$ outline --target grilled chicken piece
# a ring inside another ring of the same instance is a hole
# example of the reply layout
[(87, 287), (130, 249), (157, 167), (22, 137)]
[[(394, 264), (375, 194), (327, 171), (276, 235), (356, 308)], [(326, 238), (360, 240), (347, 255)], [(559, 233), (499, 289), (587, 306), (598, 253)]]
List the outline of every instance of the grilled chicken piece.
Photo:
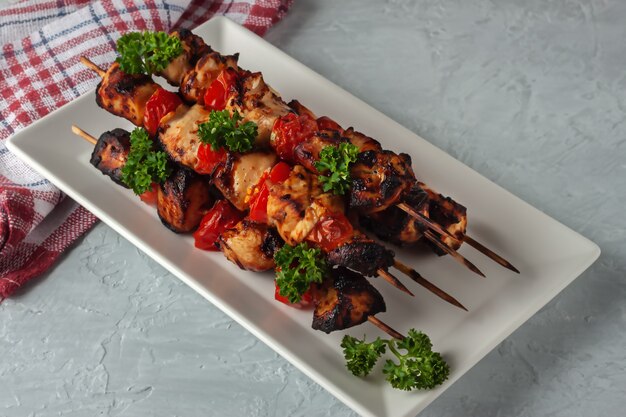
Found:
[(167, 180), (159, 186), (157, 194), (157, 209), (159, 217), (164, 225), (176, 233), (184, 233), (193, 231), (199, 224), (203, 216), (212, 205), (213, 199), (209, 190), (209, 183), (207, 179), (185, 168), (179, 168), (173, 172)]
[(244, 117), (242, 122), (251, 121), (257, 124), (258, 134), (254, 145), (260, 148), (269, 147), (272, 129), (277, 119), (290, 112), (289, 108), (281, 98), (279, 94), (264, 82), (262, 75), (258, 72), (254, 73), (244, 72), (238, 83), (237, 90), (230, 95), (227, 100), (226, 108), (232, 114), (236, 111)]
[(273, 258), (274, 254), (284, 243), (274, 228), (262, 223), (255, 222), (249, 219), (244, 219), (234, 227), (225, 231), (220, 235), (216, 244), (223, 252), (228, 260), (238, 265), (241, 269), (255, 271), (267, 271), (275, 268), (275, 263)]
[(346, 142), (348, 140), (340, 136), (338, 132), (334, 131), (326, 131), (322, 132), (317, 132), (306, 140), (298, 144), (294, 149), (294, 154), (298, 163), (304, 166), (308, 170), (312, 172), (317, 173), (315, 162), (320, 160), (320, 152), (327, 146), (338, 146), (341, 142)]
[(157, 136), (162, 148), (170, 157), (175, 162), (190, 169), (195, 170), (198, 162), (197, 156), (197, 150), (201, 142), (197, 134), (199, 124), (208, 120), (210, 114), (210, 110), (204, 108), (204, 106), (196, 104), (190, 107), (182, 105), (162, 118), (158, 131)]
[(204, 95), (206, 90), (212, 82), (219, 75), (221, 71), (227, 68), (231, 68), (238, 69), (237, 62), (238, 58), (238, 54), (225, 56), (213, 51), (211, 51), (200, 58), (195, 65), (194, 69), (185, 73), (180, 83), (180, 91), (182, 95), (187, 101), (202, 104), (204, 103)]
[(411, 166), (410, 157), (406, 154), (397, 154), (387, 150), (382, 151), (367, 151), (359, 154), (356, 161), (352, 166), (350, 171), (352, 179), (352, 188), (350, 196), (350, 207), (363, 214), (369, 214), (384, 210), (400, 201), (402, 196), (416, 181)]
[(356, 230), (355, 233), (351, 239), (345, 243), (327, 253), (327, 260), (330, 264), (343, 266), (358, 272), (363, 275), (368, 276), (377, 276), (379, 269), (386, 270), (394, 264), (394, 252), (379, 244)]
[(309, 109), (302, 104), (297, 100), (291, 100), (288, 104), (289, 107), (293, 110), (299, 115), (308, 115), (311, 119), (316, 120), (317, 116)]
[[(456, 250), (460, 247), (466, 234), (467, 220), (466, 208), (449, 197), (445, 197), (431, 189), (423, 183), (417, 182), (418, 186), (428, 195), (428, 217), (457, 239), (455, 240), (445, 236), (438, 236), (444, 244)], [(435, 252), (441, 255), (445, 254), (433, 245)]]
[(292, 170), (288, 179), (281, 183), (270, 184), (267, 208), (268, 223), (276, 227), (280, 235), (288, 244), (295, 246), (306, 238), (321, 218), (332, 213), (343, 213), (344, 207), (341, 197), (328, 193), (323, 192), (316, 175), (309, 172), (302, 166), (296, 165)]
[[(374, 213), (367, 216), (360, 216), (359, 223), (384, 241), (393, 243), (401, 246), (415, 243), (423, 237), (424, 226), (410, 215), (396, 206), (392, 206), (385, 210)], [(404, 197), (402, 201), (409, 205), (418, 212), (427, 217), (429, 208), (428, 199), (428, 194), (415, 183)]]
[(180, 85), (184, 75), (193, 69), (199, 59), (204, 56), (212, 52), (211, 47), (204, 42), (201, 37), (195, 35), (190, 31), (186, 29), (180, 29), (170, 34), (179, 38), (183, 49), (183, 53), (172, 60), (164, 70), (159, 74), (163, 77), (172, 85), (176, 86)]
[(146, 102), (159, 87), (148, 75), (140, 74), (126, 74), (119, 68), (119, 64), (115, 62), (108, 69), (97, 87), (96, 102), (99, 106), (113, 114), (125, 118), (138, 126), (143, 126), (144, 113)]
[(349, 140), (351, 144), (355, 145), (359, 149), (359, 153), (363, 152), (372, 151), (379, 152), (383, 151), (382, 145), (374, 139), (362, 133), (356, 131), (351, 127), (342, 132), (342, 136), (343, 136)]
[(264, 171), (270, 169), (277, 161), (277, 156), (273, 152), (267, 151), (258, 151), (242, 154), (229, 152), (225, 164), (217, 168), (213, 177), (213, 184), (223, 195), (227, 199), (240, 211), (245, 211), (249, 206), (246, 200), (248, 190), (257, 184)]
[(129, 188), (121, 180), (122, 175), (121, 171), (127, 160), (128, 154), (130, 150), (130, 133), (123, 129), (117, 128), (113, 130), (105, 132), (100, 136), (92, 152), (91, 156), (90, 163), (104, 174), (108, 176), (116, 183), (124, 187)]
[(322, 284), (313, 285), (313, 297), (315, 301), (315, 306), (313, 317), (312, 328), (323, 331), (327, 333), (352, 327), (367, 321), (368, 317), (386, 311), (386, 306), (382, 296), (366, 279), (357, 273), (340, 267), (333, 270)]

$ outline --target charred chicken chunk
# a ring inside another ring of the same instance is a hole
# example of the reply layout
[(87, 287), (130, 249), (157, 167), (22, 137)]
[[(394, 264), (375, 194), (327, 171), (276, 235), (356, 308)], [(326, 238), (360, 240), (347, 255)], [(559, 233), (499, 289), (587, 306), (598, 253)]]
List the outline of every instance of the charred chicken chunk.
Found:
[(242, 154), (229, 152), (225, 164), (217, 168), (213, 178), (213, 182), (216, 188), (240, 211), (245, 211), (248, 207), (248, 203), (246, 200), (248, 190), (256, 185), (263, 172), (269, 169), (276, 163), (277, 159), (276, 155), (272, 152), (268, 151), (258, 151)]
[(307, 169), (312, 172), (318, 172), (314, 163), (320, 160), (320, 152), (327, 146), (337, 146), (343, 142), (347, 142), (347, 139), (341, 137), (337, 131), (326, 131), (324, 132), (317, 132), (307, 139), (295, 146), (294, 153), (297, 161)]
[(159, 74), (163, 77), (172, 85), (179, 86), (184, 75), (188, 72), (193, 69), (197, 61), (203, 56), (213, 51), (199, 36), (195, 35), (190, 31), (186, 29), (181, 29), (170, 34), (179, 38), (183, 49), (183, 53), (172, 60), (164, 70)]
[(113, 130), (105, 132), (100, 136), (92, 152), (91, 156), (90, 163), (104, 174), (108, 176), (116, 183), (124, 187), (129, 188), (121, 180), (123, 167), (126, 163), (130, 149), (130, 133), (123, 129), (117, 128)]
[[(445, 236), (438, 236), (441, 242), (450, 247), (456, 250), (460, 247), (466, 234), (467, 218), (466, 208), (449, 197), (445, 197), (431, 189), (423, 183), (419, 182), (417, 184), (428, 196), (428, 217), (438, 224), (449, 233), (456, 238), (456, 240)], [(441, 255), (445, 254), (435, 247), (435, 252)]]
[(224, 56), (216, 52), (211, 51), (200, 58), (195, 65), (194, 70), (188, 71), (184, 74), (180, 84), (180, 91), (182, 95), (187, 101), (202, 104), (204, 103), (204, 94), (206, 90), (224, 69), (229, 68), (238, 69), (237, 64), (238, 54), (226, 56)]
[(198, 147), (201, 143), (198, 134), (198, 125), (203, 122), (209, 119), (210, 111), (203, 106), (197, 104), (190, 107), (182, 105), (162, 118), (157, 135), (162, 148), (169, 156), (175, 162), (190, 169), (195, 170), (198, 163), (197, 154)]
[(312, 328), (323, 331), (327, 333), (352, 327), (367, 321), (368, 317), (386, 311), (386, 306), (382, 296), (362, 275), (340, 267), (332, 270), (326, 280), (321, 284), (314, 284), (313, 289), (313, 295), (315, 302), (313, 317)]
[(102, 108), (113, 114), (125, 118), (138, 126), (143, 126), (145, 106), (147, 102), (152, 95), (159, 87), (148, 75), (142, 74), (126, 74), (120, 68), (118, 63), (113, 63), (106, 72), (101, 81), (97, 86), (96, 103)]
[(295, 246), (306, 238), (321, 218), (334, 213), (343, 213), (344, 208), (342, 198), (330, 193), (324, 193), (317, 180), (317, 176), (309, 172), (300, 165), (296, 165), (292, 170), (289, 177), (283, 182), (270, 185), (267, 209), (268, 223), (276, 227), (280, 235), (288, 244)]
[(367, 151), (359, 154), (357, 160), (351, 167), (352, 187), (350, 198), (350, 207), (365, 215), (384, 210), (397, 203), (405, 192), (416, 182), (411, 167), (410, 157), (405, 154), (396, 154), (390, 151)]
[(164, 225), (174, 232), (181, 233), (191, 232), (198, 226), (204, 214), (211, 206), (213, 199), (209, 191), (209, 184), (207, 179), (185, 168), (179, 168), (173, 172), (167, 180), (159, 186), (157, 194), (157, 209), (159, 217)]
[(267, 225), (262, 223), (255, 222), (249, 219), (244, 219), (234, 227), (223, 232), (216, 243), (219, 248), (230, 261), (238, 265), (241, 269), (255, 271), (265, 271), (275, 269), (275, 263), (273, 257), (275, 252), (283, 245), (283, 241), (275, 230)]
[(347, 242), (327, 253), (327, 259), (330, 264), (337, 265), (352, 269), (366, 276), (377, 276), (379, 269), (386, 270), (394, 264), (394, 252), (385, 248), (385, 247), (370, 239), (365, 235), (356, 231), (354, 236)]

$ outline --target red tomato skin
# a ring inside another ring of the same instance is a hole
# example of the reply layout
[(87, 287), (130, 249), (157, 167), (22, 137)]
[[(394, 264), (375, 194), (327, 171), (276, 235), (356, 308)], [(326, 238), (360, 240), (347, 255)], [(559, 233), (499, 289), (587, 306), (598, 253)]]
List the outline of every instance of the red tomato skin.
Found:
[(288, 298), (280, 295), (280, 289), (275, 281), (275, 292), (274, 296), (276, 300), (289, 306), (294, 308), (301, 309), (307, 309), (313, 305), (313, 298), (310, 289), (305, 292), (302, 296), (301, 302), (295, 303), (290, 303)]
[(211, 175), (214, 171), (218, 164), (225, 163), (227, 156), (227, 152), (222, 148), (213, 151), (210, 144), (199, 144), (196, 157), (198, 160), (194, 170), (201, 174)]
[(154, 183), (152, 183), (151, 189), (139, 195), (140, 199), (145, 203), (152, 206), (156, 205), (157, 202), (158, 184)]
[(305, 115), (299, 116), (294, 113), (289, 113), (276, 120), (273, 129), (273, 147), (280, 158), (289, 162), (297, 163), (294, 152), (295, 147), (312, 135), (318, 130), (317, 122), (309, 116)]
[(220, 234), (224, 231), (235, 226), (245, 216), (236, 209), (226, 200), (219, 200), (203, 217), (197, 230), (193, 234), (196, 248), (211, 251), (216, 251), (219, 249), (214, 245)]
[(353, 228), (346, 216), (341, 213), (335, 213), (321, 218), (307, 237), (308, 240), (313, 242), (326, 252), (329, 252), (340, 246), (343, 243), (350, 239), (354, 232)]
[(175, 110), (182, 102), (181, 98), (175, 93), (159, 88), (152, 95), (146, 103), (144, 115), (144, 126), (150, 135), (153, 136), (156, 134), (160, 121), (166, 114)]
[(257, 191), (251, 196), (250, 203), (250, 212), (249, 217), (253, 220), (258, 222), (267, 223), (267, 206), (269, 195), (269, 188), (267, 183), (267, 179), (274, 183), (284, 181), (288, 178), (291, 171), (291, 166), (285, 162), (281, 161), (273, 167), (269, 174), (266, 173), (262, 175), (256, 187)]
[(211, 110), (219, 111), (224, 109), (232, 86), (236, 81), (238, 77), (238, 73), (232, 68), (225, 68), (212, 82), (206, 91), (203, 98), (205, 107)]

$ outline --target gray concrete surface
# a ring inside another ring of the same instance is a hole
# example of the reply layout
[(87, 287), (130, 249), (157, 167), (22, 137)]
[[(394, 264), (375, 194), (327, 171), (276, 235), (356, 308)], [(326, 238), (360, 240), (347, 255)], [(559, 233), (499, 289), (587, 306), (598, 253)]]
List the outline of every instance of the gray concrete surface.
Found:
[[(604, 252), (598, 262), (428, 407), (421, 416), (624, 416), (626, 384), (626, 219), (626, 99), (626, 2), (617, 0), (523, 1), (331, 1), (298, 0), (287, 18), (266, 36), (272, 43), (535, 206), (598, 243)], [(351, 416), (355, 414), (106, 226), (98, 225), (46, 276), (0, 306), (0, 416)]]

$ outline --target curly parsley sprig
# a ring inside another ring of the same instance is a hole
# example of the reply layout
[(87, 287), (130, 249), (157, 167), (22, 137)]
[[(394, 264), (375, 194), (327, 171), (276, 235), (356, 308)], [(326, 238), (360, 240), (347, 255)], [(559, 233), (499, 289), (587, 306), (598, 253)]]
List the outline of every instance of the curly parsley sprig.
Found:
[(149, 190), (153, 182), (160, 183), (166, 180), (171, 172), (171, 168), (168, 163), (167, 153), (160, 151), (153, 151), (153, 142), (144, 128), (135, 128), (130, 136), (130, 150), (125, 164), (122, 169), (121, 181), (133, 190), (135, 194), (141, 194)]
[[(374, 341), (369, 343), (348, 335), (344, 336), (341, 344), (348, 369), (356, 376), (365, 376), (369, 374), (381, 355), (385, 353), (387, 348), (397, 359), (397, 363), (390, 359), (385, 362), (383, 369), (387, 381), (395, 388), (408, 391), (415, 389), (431, 389), (441, 384), (448, 378), (450, 370), (448, 365), (438, 352), (433, 352), (430, 338), (424, 333), (411, 329), (403, 340), (393, 339), (386, 340), (378, 338)], [(401, 349), (407, 353), (400, 353)]]
[(165, 69), (172, 60), (183, 52), (183, 48), (179, 38), (176, 36), (171, 36), (164, 32), (158, 32), (147, 31), (143, 32), (134, 32), (128, 33), (119, 38), (117, 42), (117, 49), (119, 56), (116, 60), (119, 64), (123, 72), (130, 74), (152, 74), (157, 73)]
[(321, 175), (318, 178), (325, 192), (331, 191), (337, 195), (343, 195), (348, 191), (351, 185), (351, 181), (349, 165), (356, 161), (358, 153), (358, 147), (348, 142), (339, 143), (339, 147), (330, 145), (323, 148), (320, 152), (320, 160), (315, 162), (315, 167)]
[(241, 152), (246, 152), (252, 149), (257, 133), (257, 125), (253, 122), (249, 122), (241, 123), (242, 117), (236, 110), (231, 117), (228, 110), (211, 111), (208, 121), (199, 124), (198, 129), (198, 135), (201, 141), (206, 144), (210, 144), (212, 150), (217, 150), (225, 147), (232, 151)]
[(288, 298), (290, 303), (296, 303), (300, 301), (303, 295), (309, 288), (312, 283), (321, 283), (327, 271), (327, 264), (319, 248), (310, 248), (304, 241), (295, 247), (285, 244), (280, 250), (275, 253), (274, 257), (277, 267), (276, 284), (280, 289), (280, 295)]

